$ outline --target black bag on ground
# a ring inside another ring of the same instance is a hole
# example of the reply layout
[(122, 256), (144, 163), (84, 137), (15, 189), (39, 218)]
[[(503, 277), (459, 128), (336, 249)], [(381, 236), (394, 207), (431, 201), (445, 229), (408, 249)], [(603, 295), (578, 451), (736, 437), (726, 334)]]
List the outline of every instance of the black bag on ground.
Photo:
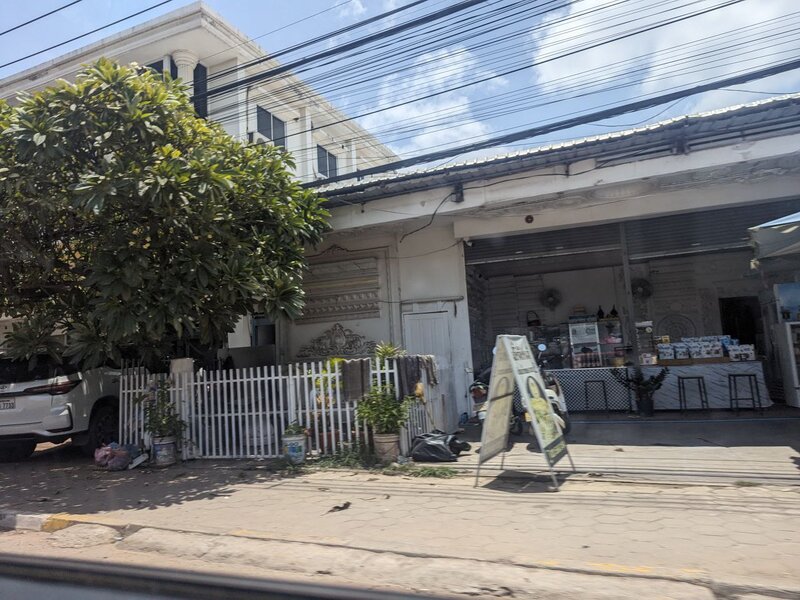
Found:
[(411, 458), (416, 462), (455, 462), (460, 452), (464, 451), (468, 451), (471, 447), (468, 443), (458, 440), (454, 435), (445, 433), (435, 429), (434, 431), (417, 436), (412, 440), (411, 453)]

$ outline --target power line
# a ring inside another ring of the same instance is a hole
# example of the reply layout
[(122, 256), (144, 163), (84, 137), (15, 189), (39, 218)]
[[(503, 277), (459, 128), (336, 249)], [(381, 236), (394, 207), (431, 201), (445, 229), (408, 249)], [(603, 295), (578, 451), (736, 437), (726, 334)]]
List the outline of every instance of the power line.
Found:
[(697, 94), (721, 88), (725, 88), (800, 68), (800, 58), (776, 65), (680, 90), (631, 103), (624, 104), (572, 118), (534, 127), (459, 147), (426, 154), (375, 167), (359, 170), (345, 175), (329, 178), (321, 182), (313, 182), (301, 184), (305, 187), (314, 187), (351, 179), (357, 179), (373, 174), (396, 170), (453, 156), (504, 144), (586, 124), (654, 107)]
[(282, 31), (288, 28), (311, 19), (318, 16), (341, 7), (354, 1), (355, 0), (344, 0), (328, 8), (299, 19), (255, 37), (249, 38), (245, 41), (226, 48), (226, 49), (201, 57), (198, 62), (203, 61), (236, 48), (249, 44), (268, 35)]
[(2, 36), (45, 18), (49, 16), (81, 2), (83, 0), (73, 0), (73, 1), (59, 7), (22, 23), (0, 32), (0, 36)]
[[(451, 32), (445, 32), (442, 36), (444, 41), (442, 46), (436, 46), (428, 42), (424, 43), (420, 47), (428, 53), (436, 49), (448, 46), (453, 43), (457, 43), (459, 40), (452, 37)], [(532, 13), (532, 17), (540, 16), (549, 12), (563, 8), (570, 5), (569, 1), (543, 10), (539, 10), (536, 7), (527, 6), (526, 11), (538, 10), (537, 12)], [(222, 107), (218, 107), (213, 111), (218, 115), (226, 110), (239, 109), (240, 103), (236, 102)], [(374, 75), (366, 79), (363, 79), (357, 83), (368, 82), (383, 76), (400, 73), (404, 70), (402, 69), (387, 73)], [(337, 124), (341, 122), (354, 120), (363, 115), (358, 116), (331, 123), (319, 125), (315, 129)], [(589, 10), (566, 18), (567, 19), (585, 15), (595, 11), (596, 9)], [(238, 114), (225, 118), (216, 117), (218, 121), (225, 121), (238, 118)], [(514, 33), (516, 35), (528, 35), (532, 30), (527, 28), (522, 31)], [(393, 61), (398, 60), (398, 52), (393, 52), (388, 58)], [(486, 15), (478, 15), (473, 19), (482, 19), (482, 23), (486, 25)], [(274, 95), (267, 93), (250, 100), (257, 100)], [(316, 82), (313, 77), (303, 82), (308, 84), (312, 84)], [(291, 136), (307, 133), (308, 129), (303, 131), (289, 134)], [(501, 40), (509, 39), (510, 36), (501, 36), (496, 39)], [(516, 5), (526, 6), (528, 2), (520, 2)], [(382, 40), (381, 47), (386, 47), (386, 42)], [(541, 24), (533, 27), (533, 30), (543, 26)], [(552, 4), (554, 0), (550, 0), (544, 4)], [(473, 33), (467, 30), (467, 38)], [(519, 55), (519, 50), (515, 49), (515, 55)], [(493, 12), (500, 12), (505, 9), (499, 9)], [(284, 99), (286, 96), (286, 92), (284, 92)], [(427, 62), (433, 62), (434, 59)], [(328, 91), (328, 88), (322, 91)], [(624, 2), (628, 0), (620, 0)]]
[(198, 99), (216, 96), (232, 90), (251, 85), (251, 84), (292, 70), (307, 63), (345, 52), (357, 48), (366, 44), (425, 23), (440, 19), (486, 1), (488, 0), (465, 0), (455, 5), (379, 32), (299, 60), (293, 61), (261, 73), (227, 84), (212, 89), (202, 94), (195, 95), (192, 99)]
[[(570, 99), (597, 93), (611, 91), (622, 88), (640, 84), (642, 82), (631, 82), (628, 78), (628, 83), (599, 89), (588, 92), (579, 93), (577, 96), (571, 96)], [(411, 126), (399, 128), (388, 123), (387, 130), (391, 129), (392, 132), (410, 132), (415, 130)], [(731, 34), (737, 34), (741, 39), (741, 29), (715, 35), (705, 40), (727, 36)], [(556, 101), (548, 101), (550, 102), (538, 103), (532, 105), (528, 104), (524, 105), (523, 108), (528, 109), (535, 107), (540, 107), (548, 104), (552, 104)], [(498, 116), (504, 114), (509, 114), (522, 109), (518, 108), (515, 108), (512, 110), (505, 110), (501, 112), (495, 112), (492, 114), (486, 116)], [(654, 81), (658, 79), (663, 79), (668, 78), (671, 76), (676, 76), (679, 72), (672, 71), (658, 78), (649, 78), (645, 79)], [(616, 64), (623, 64), (626, 62), (634, 62), (638, 60), (658, 53), (656, 52), (652, 52), (636, 58), (634, 61), (621, 61)], [(577, 82), (575, 85), (576, 90), (586, 89), (588, 83), (582, 80), (579, 86)], [(731, 54), (730, 58), (740, 62), (744, 60), (742, 54), (735, 55)], [(647, 71), (651, 66), (654, 70), (656, 65), (649, 65), (646, 64), (637, 70), (642, 71)], [(698, 42), (690, 42), (682, 45), (686, 46), (690, 46), (698, 44)], [(508, 103), (506, 100), (502, 100), (502, 104), (498, 102), (498, 106), (504, 106)], [(705, 61), (704, 67), (714, 63), (714, 61)], [(620, 75), (630, 75), (630, 71), (620, 72)], [(373, 130), (372, 133), (376, 134), (380, 134), (382, 130)], [(710, 50), (699, 54), (699, 56), (713, 52)], [(499, 96), (493, 95), (492, 98), (486, 99), (490, 101)], [(605, 80), (613, 79), (613, 77), (604, 77)], [(728, 46), (728, 48), (743, 44), (744, 42), (732, 46)], [(716, 59), (717, 63), (724, 59)], [(541, 97), (541, 93), (537, 94), (537, 98)], [(510, 93), (516, 93), (520, 90), (509, 92)], [(603, 74), (606, 74), (607, 70), (603, 70)], [(324, 127), (327, 125), (320, 125), (320, 127)], [(308, 148), (297, 149), (299, 150), (303, 150)], [(587, 73), (591, 71), (586, 71), (582, 73)], [(661, 68), (663, 65), (657, 65)], [(522, 99), (518, 102), (521, 103)], [(670, 63), (664, 63), (665, 65)], [(767, 23), (768, 21), (763, 22)]]
[(324, 126), (332, 126), (347, 121), (361, 118), (423, 100), (439, 96), (446, 93), (469, 87), (537, 66), (593, 49), (601, 46), (686, 20), (704, 14), (739, 3), (745, 0), (728, 0), (727, 2), (690, 14), (681, 16), (631, 32), (625, 33), (582, 48), (575, 49), (565, 53), (538, 61), (533, 61), (518, 67), (470, 81), (462, 84), (414, 98), (414, 99), (396, 103), (385, 107), (364, 112), (355, 116), (325, 124)]
[(173, 0), (164, 0), (149, 7), (97, 28), (64, 41), (14, 60), (0, 65), (0, 69), (17, 63), (70, 43), (88, 36), (140, 15), (171, 2)]
[[(460, 85), (446, 88), (426, 95), (416, 97), (355, 115), (351, 117), (327, 123), (315, 125), (314, 129), (322, 128), (357, 119), (393, 109), (402, 106), (437, 96), (526, 69), (535, 66), (550, 62), (589, 50), (658, 28), (669, 25), (738, 3), (744, 0), (730, 0), (701, 11), (681, 15), (667, 21), (663, 21), (649, 26), (626, 31), (614, 36), (609, 35), (593, 44), (583, 46), (555, 55), (551, 55), (541, 60), (532, 63), (526, 60), (522, 62), (521, 66), (475, 80), (470, 81)], [(309, 131), (308, 129), (291, 133), (287, 137), (300, 135)], [(680, 6), (690, 6), (691, 2)]]
[(284, 49), (273, 52), (240, 65), (216, 73), (207, 79), (211, 81), (251, 67), (301, 49), (311, 46), (320, 42), (333, 39), (339, 36), (354, 30), (410, 9), (429, 0), (415, 0), (415, 1), (397, 8), (366, 19), (304, 42), (299, 43)]

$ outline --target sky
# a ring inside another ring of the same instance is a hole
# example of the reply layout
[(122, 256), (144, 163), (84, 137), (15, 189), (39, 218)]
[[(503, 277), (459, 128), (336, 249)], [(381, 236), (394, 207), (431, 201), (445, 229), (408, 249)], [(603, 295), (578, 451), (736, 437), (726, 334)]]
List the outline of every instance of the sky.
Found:
[[(788, 60), (800, 56), (800, 7), (795, 0), (574, 0), (569, 2), (530, 1), (528, 7), (558, 4), (561, 8), (524, 16), (505, 29), (506, 41), (480, 47), (488, 35), (445, 42), (398, 65), (403, 67), (355, 90), (320, 87), (323, 94), (348, 115), (362, 115), (357, 120), (403, 158), (477, 141), (607, 106)], [(270, 53), (408, 3), (403, 0), (208, 0), (206, 4)], [(800, 73), (793, 71), (721, 91), (714, 91), (636, 113), (440, 161), (446, 162), (522, 149), (553, 141), (605, 133), (692, 112), (705, 111), (800, 90)], [(82, 0), (74, 6), (0, 37), (0, 64), (7, 63), (156, 4), (158, 0)], [(0, 79), (188, 4), (186, 0), (173, 0), (163, 6), (69, 44), (0, 69)], [(62, 5), (70, 0), (40, 0), (24, 3), (13, 0), (0, 0), (0, 32)], [(711, 12), (610, 43), (600, 44), (638, 27), (645, 28), (690, 12)], [(394, 18), (394, 22), (454, 4), (456, 0), (429, 0), (427, 4)], [(368, 53), (362, 63), (352, 62), (350, 69), (370, 71)], [(429, 99), (393, 107), (401, 99), (429, 95)], [(330, 48), (353, 37), (355, 33), (324, 42)], [(312, 70), (301, 76), (313, 78), (324, 72)], [(577, 46), (600, 46), (573, 54)], [(461, 85), (466, 87), (450, 92), (445, 90)], [(712, 10), (726, 1), (731, 5)], [(484, 82), (468, 85), (477, 78)]]

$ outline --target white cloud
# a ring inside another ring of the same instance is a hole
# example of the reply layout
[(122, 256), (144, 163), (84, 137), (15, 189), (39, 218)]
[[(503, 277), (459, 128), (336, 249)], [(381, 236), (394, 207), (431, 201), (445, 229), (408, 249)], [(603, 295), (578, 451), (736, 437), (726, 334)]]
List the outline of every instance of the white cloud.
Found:
[[(796, 0), (772, 0), (758, 3), (757, 12), (751, 3), (745, 2), (608, 44), (535, 67), (536, 81), (542, 92), (582, 92), (621, 83), (631, 83), (613, 97), (615, 101), (633, 100), (636, 96), (683, 88), (792, 59), (800, 52), (800, 39), (790, 33), (800, 22), (787, 14), (796, 9)], [(588, 45), (627, 31), (714, 6), (717, 0), (699, 0), (682, 10), (656, 15), (624, 3), (596, 12), (590, 12), (608, 4), (606, 0), (584, 0), (557, 14), (552, 14), (544, 21), (545, 27), (532, 33), (536, 47), (533, 57), (535, 63), (557, 56), (579, 45)], [(713, 109), (764, 96), (717, 91), (697, 96), (685, 106), (691, 111)], [(768, 81), (743, 84), (735, 87), (756, 90), (768, 90), (777, 86), (777, 91), (797, 89), (800, 84), (800, 75), (790, 72)], [(610, 101), (597, 96), (585, 99), (586, 108)], [(592, 82), (601, 78), (612, 78), (614, 81)], [(748, 28), (772, 19), (757, 29)], [(639, 17), (645, 17), (632, 23), (621, 23)]]
[(359, 17), (368, 11), (362, 0), (350, 0), (350, 1), (337, 8), (337, 13), (340, 18), (352, 18)]
[(428, 53), (417, 58), (410, 75), (395, 75), (384, 78), (380, 86), (376, 108), (388, 107), (401, 102), (404, 97), (416, 97), (439, 94), (431, 98), (387, 109), (361, 119), (361, 125), (369, 131), (376, 133), (396, 152), (403, 157), (473, 142), (488, 136), (492, 129), (473, 115), (470, 99), (475, 91), (469, 88), (470, 94), (465, 90), (445, 91), (474, 79), (481, 72), (472, 54), (461, 45)]

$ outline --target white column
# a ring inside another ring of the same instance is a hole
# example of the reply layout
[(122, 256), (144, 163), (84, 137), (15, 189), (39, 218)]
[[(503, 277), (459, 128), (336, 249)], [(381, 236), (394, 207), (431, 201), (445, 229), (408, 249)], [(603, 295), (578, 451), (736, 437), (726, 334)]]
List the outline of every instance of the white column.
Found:
[(314, 180), (314, 173), (316, 165), (316, 146), (313, 138), (311, 114), (311, 108), (308, 105), (300, 110), (300, 117), (297, 123), (298, 131), (303, 132), (297, 136), (297, 149), (294, 153), (296, 157), (297, 169), (296, 175), (300, 180), (305, 182)]
[(347, 169), (346, 173), (351, 173), (356, 171), (358, 167), (357, 161), (357, 157), (356, 144), (354, 140), (349, 140), (345, 143), (345, 147), (347, 155)]
[(188, 86), (189, 94), (193, 94), (193, 72), (199, 61), (199, 57), (195, 54), (187, 50), (177, 50), (172, 52), (172, 58), (177, 67), (178, 77)]

